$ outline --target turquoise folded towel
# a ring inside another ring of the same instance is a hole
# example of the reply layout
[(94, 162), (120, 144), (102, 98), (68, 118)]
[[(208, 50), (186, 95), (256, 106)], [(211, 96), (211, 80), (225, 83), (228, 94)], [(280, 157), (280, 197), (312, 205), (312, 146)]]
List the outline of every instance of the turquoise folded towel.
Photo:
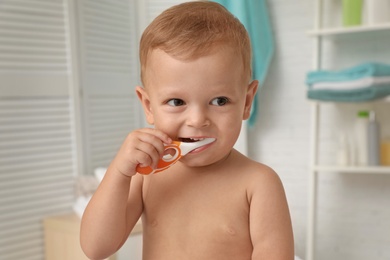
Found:
[(362, 102), (374, 100), (383, 98), (390, 95), (390, 84), (386, 85), (376, 85), (368, 86), (364, 88), (349, 90), (324, 90), (322, 89), (318, 90), (308, 89), (307, 94), (307, 98), (311, 99), (323, 101), (338, 102)]
[(338, 71), (322, 70), (316, 71), (312, 71), (307, 74), (306, 83), (309, 87), (314, 83), (323, 82), (333, 82), (348, 81), (355, 80), (367, 77), (371, 77), (390, 76), (390, 65), (381, 63), (376, 63), (373, 62), (361, 64), (357, 66), (343, 70)]

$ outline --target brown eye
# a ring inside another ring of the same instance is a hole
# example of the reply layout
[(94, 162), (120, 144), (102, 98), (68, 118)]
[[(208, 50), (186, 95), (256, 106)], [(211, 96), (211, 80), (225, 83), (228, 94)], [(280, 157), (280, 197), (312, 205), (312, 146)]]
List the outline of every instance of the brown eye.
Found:
[(218, 97), (214, 99), (211, 102), (212, 105), (218, 106), (222, 106), (226, 105), (229, 101), (229, 99), (225, 97)]
[(167, 103), (168, 105), (173, 106), (181, 106), (185, 104), (183, 100), (179, 99), (170, 99)]

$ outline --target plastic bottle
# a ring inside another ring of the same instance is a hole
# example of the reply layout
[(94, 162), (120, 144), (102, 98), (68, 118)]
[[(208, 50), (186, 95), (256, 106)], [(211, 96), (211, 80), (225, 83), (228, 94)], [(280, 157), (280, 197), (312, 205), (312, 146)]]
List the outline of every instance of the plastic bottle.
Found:
[(368, 134), (367, 135), (368, 125), (368, 120), (369, 112), (367, 111), (359, 111), (357, 115), (357, 117), (355, 127), (355, 137), (356, 159), (355, 161), (358, 166), (367, 166), (368, 162), (368, 144), (367, 140)]
[(343, 25), (346, 26), (354, 26), (359, 25), (361, 24), (362, 16), (363, 0), (344, 0), (342, 1), (343, 21)]
[(368, 156), (368, 165), (373, 166), (381, 165), (380, 164), (380, 129), (378, 121), (376, 119), (376, 115), (374, 111), (370, 111), (369, 115), (369, 119), (367, 127), (367, 144), (368, 150), (367, 148)]

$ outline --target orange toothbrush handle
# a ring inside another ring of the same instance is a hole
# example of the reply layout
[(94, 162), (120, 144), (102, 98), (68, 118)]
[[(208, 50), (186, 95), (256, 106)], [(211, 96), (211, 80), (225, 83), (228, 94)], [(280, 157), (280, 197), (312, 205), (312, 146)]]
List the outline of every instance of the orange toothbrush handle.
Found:
[[(138, 165), (136, 169), (138, 173), (146, 175), (154, 173), (160, 172), (168, 168), (175, 163), (181, 158), (181, 151), (179, 147), (180, 142), (172, 142), (174, 143), (165, 146), (165, 152), (167, 152), (159, 161), (156, 170), (149, 166), (143, 167), (142, 167)], [(174, 152), (174, 154), (170, 153)]]

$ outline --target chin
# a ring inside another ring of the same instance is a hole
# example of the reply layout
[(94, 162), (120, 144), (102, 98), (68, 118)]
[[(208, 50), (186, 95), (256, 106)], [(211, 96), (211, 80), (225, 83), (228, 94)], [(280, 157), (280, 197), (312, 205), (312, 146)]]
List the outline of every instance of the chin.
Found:
[(181, 158), (180, 162), (182, 162), (184, 166), (192, 168), (203, 168), (213, 166), (216, 164), (220, 163), (220, 162), (225, 160), (230, 153), (228, 153), (228, 154), (218, 158), (207, 156), (209, 157), (203, 158), (200, 157), (196, 158), (185, 157)]

